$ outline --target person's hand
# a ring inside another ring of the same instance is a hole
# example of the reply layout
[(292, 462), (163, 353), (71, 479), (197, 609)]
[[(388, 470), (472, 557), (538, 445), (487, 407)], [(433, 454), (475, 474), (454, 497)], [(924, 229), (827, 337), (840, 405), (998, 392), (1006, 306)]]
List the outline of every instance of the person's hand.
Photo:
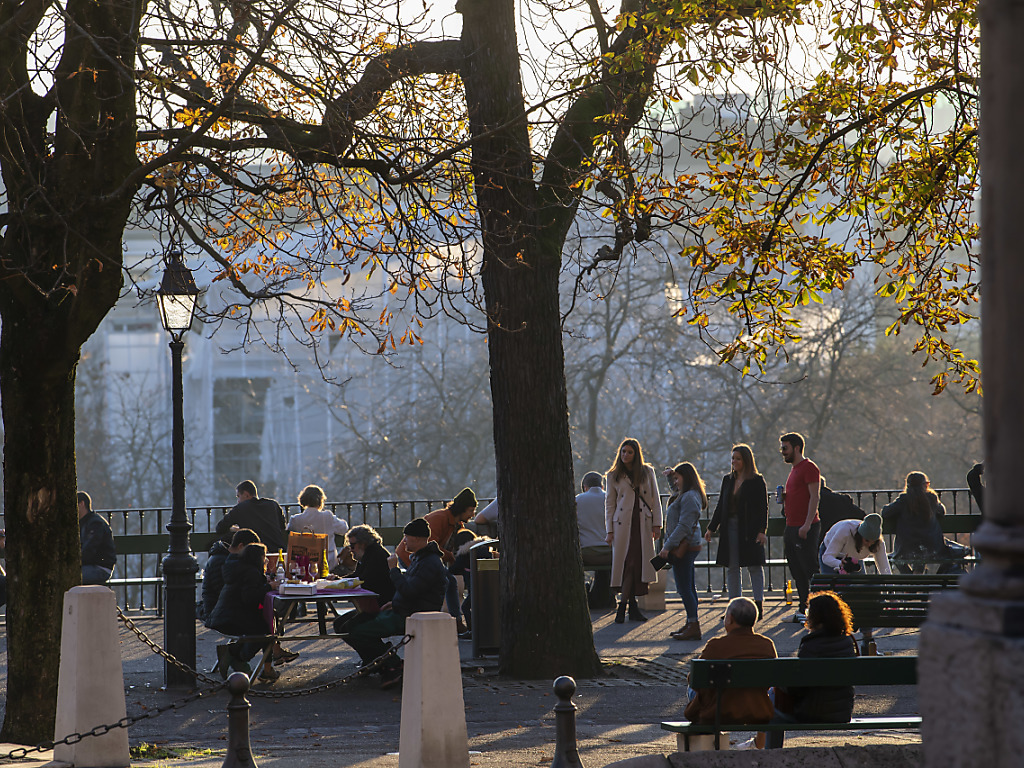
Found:
[(663, 548), (658, 554), (658, 557), (660, 557), (664, 559), (668, 559), (669, 552), (667, 548)]
[(798, 530), (798, 536), (802, 539), (807, 539), (808, 534), (810, 529), (810, 524), (808, 523), (803, 524)]
[(390, 610), (392, 607), (392, 601), (391, 603), (390, 601), (380, 607), (380, 611), (386, 610)]
[(397, 555), (392, 555), (388, 558), (387, 563), (389, 568), (394, 568), (398, 567), (399, 559)]
[(756, 536), (756, 541), (758, 544), (765, 545), (767, 544), (767, 535), (763, 532), (759, 532)]
[(267, 583), (276, 591), (279, 589), (280, 583), (276, 578), (270, 578)]
[(706, 531), (704, 535), (704, 539), (708, 542), (710, 542), (712, 537), (712, 532), (710, 529)]
[(614, 540), (614, 533), (608, 533), (605, 540), (607, 544), (612, 544)]
[(653, 539), (657, 539), (660, 537), (662, 529), (661, 526), (654, 526), (652, 529)]
[(240, 530), (240, 526), (236, 524), (232, 524), (234, 525), (231, 525), (229, 530), (233, 532)]

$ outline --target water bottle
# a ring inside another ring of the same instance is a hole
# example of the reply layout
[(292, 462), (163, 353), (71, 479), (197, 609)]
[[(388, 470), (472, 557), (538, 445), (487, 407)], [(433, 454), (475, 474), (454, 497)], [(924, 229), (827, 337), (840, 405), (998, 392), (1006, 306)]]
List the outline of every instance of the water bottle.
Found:
[(279, 556), (278, 561), (276, 572), (276, 579), (279, 584), (284, 583), (286, 574), (284, 565), (283, 558)]

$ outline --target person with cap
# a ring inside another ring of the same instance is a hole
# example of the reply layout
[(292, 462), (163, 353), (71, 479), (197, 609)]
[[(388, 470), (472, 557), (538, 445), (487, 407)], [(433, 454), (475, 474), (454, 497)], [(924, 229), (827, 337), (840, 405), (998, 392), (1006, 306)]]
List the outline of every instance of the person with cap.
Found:
[[(352, 627), (343, 638), (359, 655), (363, 666), (385, 654), (389, 647), (382, 638), (404, 634), (406, 619), (414, 613), (440, 611), (445, 598), (448, 573), (443, 563), (439, 546), (430, 538), (431, 530), (426, 519), (416, 518), (404, 527), (401, 546), (408, 555), (410, 564), (404, 572), (400, 567), (397, 554), (388, 558), (389, 574), (395, 589), (392, 601), (382, 606), (382, 610), (371, 619)], [(381, 662), (381, 687), (387, 689), (398, 683), (402, 676), (402, 662), (394, 653)]]
[[(444, 508), (430, 512), (423, 518), (429, 526), (429, 540), (437, 544), (444, 566), (451, 566), (455, 559), (455, 536), (474, 516), (477, 505), (477, 498), (469, 487), (462, 489)], [(463, 619), (460, 606), (461, 602), (456, 577), (449, 574), (445, 600), (449, 613), (457, 620), (457, 629), (459, 634), (465, 633), (468, 629)], [(410, 565), (410, 553), (403, 540), (396, 548), (395, 554), (406, 568)]]
[[(887, 554), (885, 542), (882, 538), (882, 518), (877, 512), (866, 515), (863, 521), (854, 519), (840, 521), (832, 527), (819, 548), (819, 562), (820, 572), (824, 574), (849, 573), (860, 572), (863, 567), (861, 563), (869, 558), (874, 561), (878, 573), (888, 575), (892, 573)], [(868, 627), (860, 627), (863, 640), (863, 655), (875, 655), (872, 628)]]

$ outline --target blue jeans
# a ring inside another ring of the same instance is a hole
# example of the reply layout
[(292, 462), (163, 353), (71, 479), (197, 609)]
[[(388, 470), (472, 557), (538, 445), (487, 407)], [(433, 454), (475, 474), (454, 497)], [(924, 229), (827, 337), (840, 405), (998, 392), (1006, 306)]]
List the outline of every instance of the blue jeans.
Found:
[(672, 567), (677, 590), (685, 609), (688, 622), (698, 622), (698, 600), (695, 582), (695, 561), (699, 553), (698, 550), (685, 553), (682, 558), (673, 558)]
[(445, 595), (445, 600), (447, 609), (450, 615), (457, 619), (462, 619), (461, 602), (461, 595), (459, 594), (458, 583), (455, 575), (449, 572), (447, 575), (447, 583)]
[(820, 546), (818, 551), (819, 569), (820, 573), (829, 575), (838, 573), (838, 570), (824, 563), (823, 559), (826, 549), (824, 542)]

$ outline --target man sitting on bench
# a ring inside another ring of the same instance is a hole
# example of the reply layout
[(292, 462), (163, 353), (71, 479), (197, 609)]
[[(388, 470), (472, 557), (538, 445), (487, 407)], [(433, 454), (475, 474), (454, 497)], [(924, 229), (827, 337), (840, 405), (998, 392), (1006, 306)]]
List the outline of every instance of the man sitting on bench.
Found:
[[(710, 639), (698, 658), (705, 659), (777, 659), (777, 652), (772, 640), (752, 631), (758, 615), (756, 603), (748, 598), (739, 597), (729, 601), (724, 618), (725, 636)], [(768, 723), (773, 716), (774, 708), (768, 696), (768, 688), (735, 688), (721, 692), (721, 720), (722, 724), (737, 723)], [(690, 721), (703, 724), (714, 723), (716, 711), (716, 692), (708, 687), (696, 690), (683, 715)], [(758, 748), (764, 748), (764, 735), (759, 733), (752, 742)]]
[[(393, 600), (371, 619), (355, 626), (344, 637), (345, 641), (358, 652), (364, 665), (383, 655), (388, 649), (382, 638), (405, 633), (405, 620), (415, 612), (438, 612), (443, 607), (448, 580), (448, 572), (442, 561), (440, 550), (436, 542), (430, 540), (430, 528), (425, 518), (416, 518), (405, 526), (403, 544), (410, 557), (410, 565), (407, 571), (400, 570), (397, 554), (388, 559), (391, 579), (395, 588)], [(393, 654), (381, 663), (381, 688), (389, 688), (399, 682), (402, 676), (402, 661)]]

